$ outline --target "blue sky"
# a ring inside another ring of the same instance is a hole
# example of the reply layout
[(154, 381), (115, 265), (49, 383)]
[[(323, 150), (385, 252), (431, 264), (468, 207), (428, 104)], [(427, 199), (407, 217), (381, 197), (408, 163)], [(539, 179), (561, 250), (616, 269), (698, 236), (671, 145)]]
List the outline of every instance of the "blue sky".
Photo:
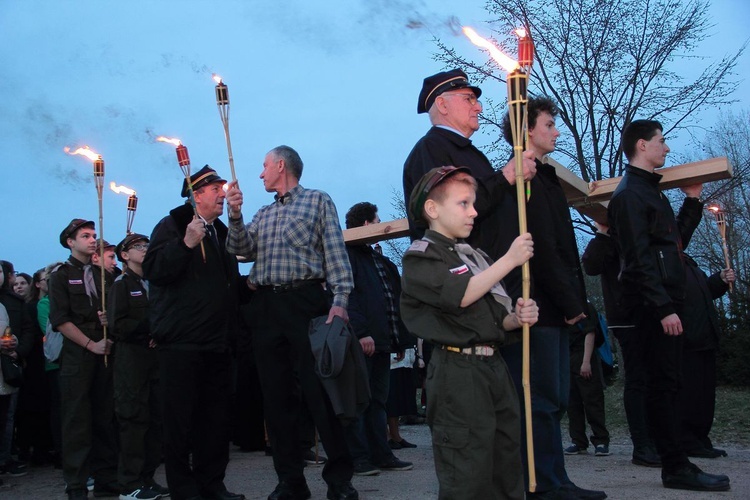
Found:
[[(423, 77), (442, 69), (433, 59), (433, 34), (452, 39), (447, 24), (452, 15), (482, 32), (483, 21), (488, 19), (481, 0), (463, 2), (382, 0), (234, 1), (74, 1), (0, 1), (0, 132), (5, 189), (0, 201), (3, 223), (0, 258), (12, 261), (18, 270), (30, 272), (69, 255), (57, 242), (60, 231), (74, 216), (98, 220), (98, 207), (90, 162), (63, 154), (63, 147), (87, 145), (103, 155), (106, 165), (105, 179), (137, 190), (139, 203), (133, 230), (147, 234), (170, 209), (180, 204), (181, 177), (173, 147), (152, 141), (155, 135), (178, 136), (189, 149), (194, 171), (208, 163), (227, 179), (230, 175), (223, 131), (215, 103), (212, 73), (221, 74), (229, 88), (231, 103), (230, 127), (237, 175), (245, 195), (246, 217), (271, 200), (258, 177), (265, 152), (282, 143), (297, 148), (305, 164), (302, 185), (326, 190), (336, 202), (341, 218), (352, 204), (366, 200), (378, 204), (383, 221), (393, 216), (392, 191), (400, 188), (403, 162), (414, 143), (429, 127), (426, 115), (416, 115), (416, 100)], [(701, 48), (704, 55), (731, 53), (749, 36), (750, 9), (743, 0), (716, 0), (712, 12), (716, 36)], [(106, 190), (104, 194), (104, 237), (114, 244), (125, 236), (127, 197)], [(452, 42), (464, 55), (475, 56), (477, 49), (460, 36)], [(740, 79), (750, 76), (747, 54), (740, 62)], [(705, 110), (709, 125), (720, 115), (716, 110)], [(430, 29), (406, 27), (414, 19)], [(489, 140), (478, 133), (474, 138), (479, 145)], [(738, 91), (745, 109), (750, 101)]]

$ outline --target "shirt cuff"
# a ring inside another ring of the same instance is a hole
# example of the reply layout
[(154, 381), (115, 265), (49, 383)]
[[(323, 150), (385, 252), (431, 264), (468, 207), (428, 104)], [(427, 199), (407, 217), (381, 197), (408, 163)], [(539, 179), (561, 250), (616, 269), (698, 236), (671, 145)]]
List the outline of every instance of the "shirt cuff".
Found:
[(335, 294), (333, 300), (333, 306), (337, 306), (341, 307), (345, 309), (348, 307), (348, 294)]

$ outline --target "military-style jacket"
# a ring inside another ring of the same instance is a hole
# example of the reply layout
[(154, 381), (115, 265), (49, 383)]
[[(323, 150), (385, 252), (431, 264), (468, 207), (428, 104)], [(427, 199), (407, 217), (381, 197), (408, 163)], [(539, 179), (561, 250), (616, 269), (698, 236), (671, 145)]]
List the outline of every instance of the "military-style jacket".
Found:
[[(98, 343), (103, 337), (103, 328), (99, 320), (97, 312), (101, 309), (101, 299), (89, 296), (86, 291), (84, 281), (84, 264), (71, 255), (66, 262), (50, 274), (49, 285), (50, 311), (49, 320), (53, 329), (58, 330), (60, 324), (71, 322), (93, 341)], [(94, 280), (98, 296), (101, 297), (101, 280), (98, 273), (94, 272)]]
[(151, 339), (150, 332), (148, 294), (141, 277), (131, 270), (127, 268), (115, 281), (109, 292), (108, 315), (110, 330), (114, 338), (121, 342), (148, 346)]
[(434, 231), (426, 230), (425, 239), (414, 241), (403, 257), (401, 309), (402, 318), (408, 329), (415, 335), (438, 344), (459, 347), (490, 343), (505, 344), (506, 334), (502, 327), (502, 319), (508, 314), (504, 307), (488, 294), (466, 308), (460, 306), (472, 273), (453, 248), (456, 242)]

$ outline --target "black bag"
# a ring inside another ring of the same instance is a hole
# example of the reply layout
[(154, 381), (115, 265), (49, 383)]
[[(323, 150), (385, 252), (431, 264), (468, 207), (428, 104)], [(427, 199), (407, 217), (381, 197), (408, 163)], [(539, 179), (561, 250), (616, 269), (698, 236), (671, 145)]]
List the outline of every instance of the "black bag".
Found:
[(8, 385), (15, 387), (21, 387), (23, 380), (23, 370), (20, 361), (6, 354), (0, 354), (0, 363), (2, 371), (3, 379)]

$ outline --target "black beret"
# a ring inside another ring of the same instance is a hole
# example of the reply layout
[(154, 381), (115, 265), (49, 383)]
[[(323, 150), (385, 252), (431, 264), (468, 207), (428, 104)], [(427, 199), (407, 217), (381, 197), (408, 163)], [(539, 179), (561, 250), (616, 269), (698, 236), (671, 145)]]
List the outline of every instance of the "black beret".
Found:
[(121, 252), (127, 251), (136, 243), (140, 241), (144, 241), (149, 244), (149, 240), (148, 236), (136, 233), (131, 233), (125, 237), (122, 241), (118, 243), (115, 250), (118, 260), (124, 262), (121, 256)]
[(466, 73), (459, 69), (454, 69), (449, 71), (437, 73), (424, 79), (422, 88), (420, 92), (417, 110), (418, 114), (428, 112), (437, 97), (444, 92), (466, 88), (470, 88), (478, 99), (482, 92), (480, 88), (470, 85)]
[(470, 169), (466, 167), (442, 166), (444, 167), (433, 168), (422, 176), (413, 189), (411, 195), (408, 209), (411, 219), (418, 225), (423, 227), (428, 225), (423, 216), (423, 208), (426, 201), (431, 190), (447, 178), (458, 172), (464, 172), (471, 175)]
[[(190, 176), (193, 191), (197, 190), (202, 187), (214, 183), (226, 183), (226, 180), (222, 179), (209, 165), (206, 165), (194, 174)], [(187, 181), (183, 179), (183, 187), (182, 185), (181, 197), (189, 197)]]
[(79, 229), (85, 226), (89, 226), (93, 229), (95, 228), (95, 224), (93, 221), (77, 218), (72, 220), (63, 230), (60, 235), (59, 240), (62, 246), (66, 249), (71, 249), (67, 244), (67, 239), (72, 238), (74, 233)]

